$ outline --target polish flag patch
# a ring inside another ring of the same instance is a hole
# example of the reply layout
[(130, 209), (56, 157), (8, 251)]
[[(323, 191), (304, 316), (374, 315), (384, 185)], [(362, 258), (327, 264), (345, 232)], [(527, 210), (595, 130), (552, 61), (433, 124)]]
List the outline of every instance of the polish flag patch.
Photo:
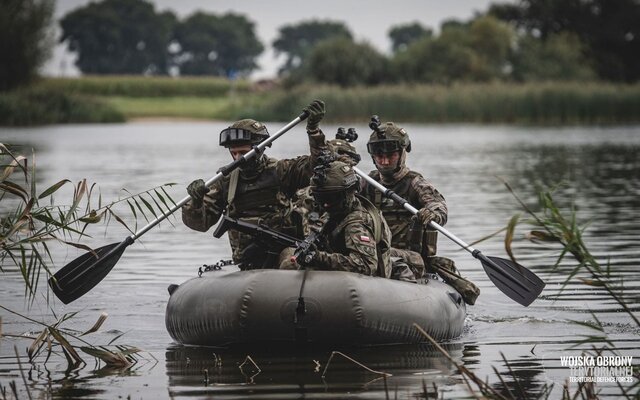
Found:
[(364, 242), (368, 242), (367, 243), (371, 241), (370, 237), (362, 235), (359, 237), (360, 241)]

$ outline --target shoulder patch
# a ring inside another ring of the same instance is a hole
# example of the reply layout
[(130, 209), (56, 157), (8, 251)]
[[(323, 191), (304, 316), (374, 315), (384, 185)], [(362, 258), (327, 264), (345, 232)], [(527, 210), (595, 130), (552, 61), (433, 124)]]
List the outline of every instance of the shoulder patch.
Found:
[(371, 242), (371, 238), (368, 236), (364, 235), (360, 235), (359, 238), (360, 241), (363, 242), (367, 243)]

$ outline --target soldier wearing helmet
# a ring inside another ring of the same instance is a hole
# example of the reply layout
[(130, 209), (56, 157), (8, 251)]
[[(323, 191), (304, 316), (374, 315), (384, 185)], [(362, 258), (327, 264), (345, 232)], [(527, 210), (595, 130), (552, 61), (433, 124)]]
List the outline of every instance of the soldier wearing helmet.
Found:
[[(311, 233), (311, 225), (321, 225), (326, 221), (327, 217), (326, 212), (322, 212), (314, 202), (311, 195), (310, 186), (297, 191), (294, 200), (294, 217), (300, 221), (300, 225), (303, 226), (304, 234), (306, 236)], [(339, 128), (334, 139), (326, 141), (326, 147), (334, 158), (352, 166), (357, 165), (361, 158), (356, 149), (351, 143), (356, 140), (358, 135), (352, 127), (348, 131), (343, 128)]]
[[(192, 198), (182, 209), (182, 221), (192, 229), (205, 232), (218, 221), (223, 212), (233, 218), (256, 224), (263, 224), (272, 229), (295, 236), (302, 236), (302, 229), (291, 218), (292, 205), (291, 200), (296, 190), (308, 186), (313, 170), (313, 161), (326, 146), (319, 124), (325, 113), (324, 102), (316, 100), (304, 109), (308, 112), (307, 125), (311, 156), (306, 155), (291, 159), (278, 160), (262, 154), (256, 156), (224, 178), (213, 184), (210, 188), (206, 188), (202, 179), (195, 180), (188, 186), (187, 191)], [(234, 123), (220, 132), (219, 145), (227, 148), (234, 161), (249, 152), (253, 147), (269, 137), (268, 129), (261, 123), (252, 119), (243, 119)], [(265, 256), (270, 250), (258, 248), (250, 236), (235, 230), (228, 230), (229, 238), (233, 254), (233, 260), (244, 269), (277, 267), (280, 261), (269, 259)], [(266, 260), (273, 265), (265, 265)]]
[(328, 214), (328, 219), (322, 230), (322, 239), (312, 259), (307, 261), (310, 267), (325, 270), (340, 270), (385, 277), (389, 277), (391, 272), (391, 264), (389, 252), (391, 238), (389, 229), (380, 212), (366, 199), (356, 194), (360, 186), (359, 179), (349, 164), (337, 160), (315, 167), (310, 188), (314, 200), (320, 208)]
[[(419, 210), (418, 217), (425, 228), (431, 220), (443, 226), (447, 220), (447, 208), (444, 197), (419, 173), (411, 170), (406, 166), (407, 153), (411, 152), (411, 142), (408, 134), (405, 129), (392, 122), (388, 122), (379, 126), (373, 124), (369, 125), (376, 130), (371, 134), (367, 145), (367, 149), (377, 169), (369, 175), (409, 201), (411, 205)], [(411, 213), (395, 203), (390, 199), (383, 198), (382, 194), (373, 187), (364, 187), (364, 195), (380, 208), (392, 231), (392, 246), (401, 249), (409, 248), (409, 229), (411, 218)], [(434, 232), (426, 231), (424, 237), (420, 251), (424, 258), (435, 255), (436, 249), (436, 237)]]
[[(382, 212), (390, 228), (392, 235), (392, 255), (410, 261), (417, 279), (423, 274), (425, 266), (431, 272), (437, 272), (442, 276), (460, 292), (467, 303), (473, 304), (479, 292), (476, 286), (459, 275), (452, 260), (442, 257), (436, 257), (437, 243), (437, 231), (428, 228), (429, 222), (433, 221), (442, 226), (447, 223), (447, 207), (443, 195), (418, 172), (410, 170), (406, 165), (407, 154), (411, 151), (411, 141), (405, 129), (392, 122), (381, 124), (377, 116), (373, 116), (369, 126), (373, 130), (366, 147), (377, 169), (371, 172), (370, 176), (405, 199), (419, 211), (414, 219), (410, 212), (390, 199), (386, 198), (374, 187), (364, 184), (363, 195), (372, 201)], [(417, 259), (408, 250), (418, 252), (423, 260)], [(420, 228), (415, 230), (415, 218), (422, 224)]]

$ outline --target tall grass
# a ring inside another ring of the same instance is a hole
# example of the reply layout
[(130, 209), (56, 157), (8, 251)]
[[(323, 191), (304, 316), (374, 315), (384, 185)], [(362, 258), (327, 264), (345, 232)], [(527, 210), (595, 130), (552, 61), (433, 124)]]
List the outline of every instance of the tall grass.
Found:
[(85, 76), (81, 78), (51, 78), (40, 81), (37, 86), (47, 89), (69, 93), (102, 96), (149, 97), (162, 97), (167, 96), (171, 97), (182, 96), (209, 97), (218, 97), (225, 96), (232, 92), (247, 92), (250, 88), (250, 83), (245, 80), (232, 80), (216, 77), (182, 77), (178, 78), (164, 77), (130, 76)]
[(105, 103), (124, 115), (127, 119), (132, 118), (155, 118), (159, 117), (168, 118), (183, 118), (209, 120), (214, 120), (233, 119), (234, 113), (229, 110), (233, 102), (228, 99), (224, 98), (182, 97), (128, 97), (114, 96), (102, 98)]
[(118, 76), (89, 76), (80, 78), (60, 78), (44, 79), (28, 91), (0, 94), (0, 124), (21, 125), (38, 123), (101, 122), (121, 121), (126, 118), (149, 117), (231, 120), (249, 117), (266, 121), (288, 121), (313, 99), (323, 99), (327, 105), (326, 122), (344, 122), (365, 121), (373, 114), (378, 114), (385, 120), (428, 123), (484, 123), (552, 125), (581, 124), (627, 124), (640, 122), (640, 84), (626, 85), (592, 82), (555, 82), (522, 84), (506, 83), (439, 85), (395, 85), (347, 88), (332, 86), (305, 85), (287, 89), (274, 85), (261, 87), (244, 80), (232, 81), (221, 78)]
[(258, 119), (271, 120), (286, 120), (299, 111), (300, 107), (316, 97), (327, 103), (327, 119), (338, 122), (365, 120), (372, 114), (378, 114), (386, 120), (409, 122), (440, 123), (459, 122), (482, 123), (557, 124), (605, 124), (636, 123), (640, 121), (640, 85), (618, 85), (603, 83), (550, 83), (520, 85), (500, 83), (490, 84), (470, 84), (447, 86), (417, 85), (401, 85), (351, 88), (302, 86), (288, 91), (277, 91), (264, 98), (256, 98), (256, 103), (247, 105)]
[[(172, 184), (161, 185), (133, 195), (124, 189), (127, 196), (104, 204), (96, 184), (88, 184), (85, 178), (73, 186), (73, 196), (67, 204), (55, 204), (53, 196), (63, 186), (73, 184), (67, 179), (63, 179), (42, 191), (38, 188), (36, 176), (35, 154), (30, 157), (13, 153), (8, 145), (0, 143), (0, 202), (0, 236), (0, 276), (15, 271), (19, 272), (25, 283), (25, 297), (34, 302), (41, 277), (48, 279), (53, 273), (53, 259), (50, 247), (55, 243), (90, 251), (94, 251), (81, 242), (89, 236), (86, 232), (90, 225), (102, 222), (108, 225), (113, 218), (131, 232), (137, 229), (138, 218), (143, 218), (148, 221), (151, 216), (156, 217), (176, 204), (166, 191), (164, 187)], [(126, 202), (134, 218), (135, 227), (130, 227), (114, 211), (115, 205)]]
[(31, 88), (4, 93), (0, 93), (0, 125), (22, 126), (27, 125), (37, 125), (61, 123), (89, 123), (122, 122), (126, 119), (122, 113), (98, 99), (85, 96), (69, 94), (54, 90), (39, 88)]

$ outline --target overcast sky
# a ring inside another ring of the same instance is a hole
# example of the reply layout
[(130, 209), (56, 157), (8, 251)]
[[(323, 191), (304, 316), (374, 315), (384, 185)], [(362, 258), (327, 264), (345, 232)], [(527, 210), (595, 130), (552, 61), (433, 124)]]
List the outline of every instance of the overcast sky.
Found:
[[(467, 20), (477, 12), (486, 11), (490, 3), (507, 2), (515, 2), (511, 0), (399, 0), (392, 1), (380, 0), (314, 0), (308, 1), (274, 0), (152, 0), (157, 11), (171, 10), (180, 17), (184, 17), (197, 10), (218, 14), (232, 12), (244, 14), (255, 23), (256, 33), (259, 39), (265, 46), (265, 50), (258, 60), (260, 70), (254, 73), (253, 78), (275, 77), (279, 65), (283, 63), (283, 58), (277, 59), (272, 51), (271, 44), (278, 34), (278, 29), (284, 25), (312, 19), (340, 21), (345, 23), (358, 41), (366, 40), (383, 53), (389, 53), (391, 45), (387, 35), (390, 28), (395, 25), (418, 22), (437, 31), (442, 21), (452, 18)], [(76, 75), (77, 71), (73, 65), (73, 56), (66, 52), (62, 46), (58, 46), (53, 57), (44, 68), (45, 75)], [(89, 0), (57, 0), (55, 15), (57, 19), (74, 9), (89, 3)]]

